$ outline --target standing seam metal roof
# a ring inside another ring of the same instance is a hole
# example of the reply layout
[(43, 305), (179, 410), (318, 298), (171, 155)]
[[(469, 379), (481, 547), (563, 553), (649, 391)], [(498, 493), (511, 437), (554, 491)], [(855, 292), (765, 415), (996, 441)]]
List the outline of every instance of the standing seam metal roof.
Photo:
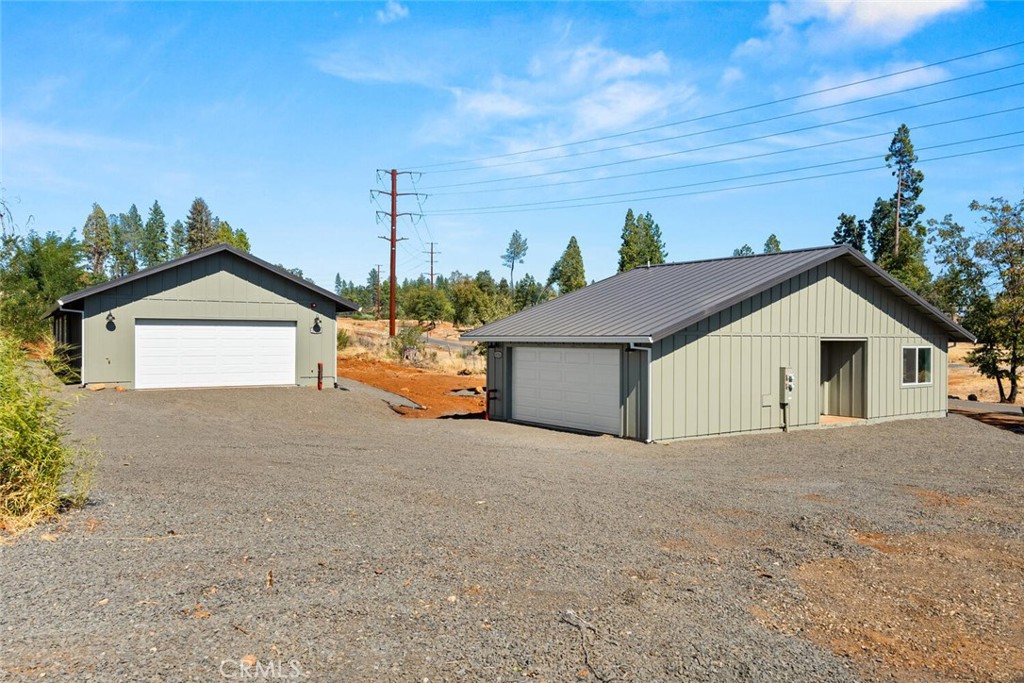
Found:
[(663, 338), (817, 266), (838, 258), (845, 258), (915, 308), (947, 329), (954, 340), (975, 341), (973, 336), (848, 244), (782, 252), (774, 254), (686, 262), (635, 268), (465, 333), (462, 338), (473, 341), (600, 342), (652, 342)]

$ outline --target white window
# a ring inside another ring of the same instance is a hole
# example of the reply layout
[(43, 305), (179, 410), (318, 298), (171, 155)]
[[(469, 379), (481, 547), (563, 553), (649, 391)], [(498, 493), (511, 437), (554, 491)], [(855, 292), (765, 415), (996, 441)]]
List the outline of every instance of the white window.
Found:
[(903, 386), (914, 385), (926, 385), (932, 383), (932, 347), (903, 347), (902, 351), (903, 357), (903, 375), (902, 382)]

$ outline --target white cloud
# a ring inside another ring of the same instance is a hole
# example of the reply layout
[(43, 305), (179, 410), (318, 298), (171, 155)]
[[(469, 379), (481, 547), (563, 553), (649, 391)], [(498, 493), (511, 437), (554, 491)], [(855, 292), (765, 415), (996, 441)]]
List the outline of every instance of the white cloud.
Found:
[(978, 0), (889, 0), (884, 2), (871, 0), (782, 0), (771, 5), (764, 23), (767, 29), (767, 36), (749, 38), (736, 49), (737, 56), (781, 55), (787, 51), (805, 46), (821, 53), (854, 46), (876, 45), (883, 46), (898, 42), (941, 17), (969, 10), (978, 5)]
[(409, 8), (394, 0), (388, 0), (384, 9), (376, 12), (377, 21), (382, 24), (387, 24), (398, 20), (407, 18), (409, 15)]
[[(835, 72), (819, 78), (808, 87), (808, 91), (831, 90), (814, 97), (811, 101), (816, 105), (829, 105), (900, 90), (935, 82), (949, 77), (949, 72), (939, 67), (932, 67), (908, 71), (920, 66), (920, 63), (890, 63), (869, 71)], [(876, 80), (869, 80), (883, 74), (900, 72), (909, 71), (892, 77)], [(848, 83), (858, 83), (857, 85), (829, 90)]]
[(738, 67), (732, 66), (725, 68), (720, 78), (720, 85), (725, 86), (729, 86), (743, 80), (745, 76), (744, 72)]
[(3, 129), (3, 147), (8, 152), (17, 150), (28, 149), (55, 148), (73, 150), (113, 151), (132, 150), (138, 151), (152, 149), (151, 145), (124, 140), (112, 137), (75, 131), (67, 131), (17, 119), (5, 119)]

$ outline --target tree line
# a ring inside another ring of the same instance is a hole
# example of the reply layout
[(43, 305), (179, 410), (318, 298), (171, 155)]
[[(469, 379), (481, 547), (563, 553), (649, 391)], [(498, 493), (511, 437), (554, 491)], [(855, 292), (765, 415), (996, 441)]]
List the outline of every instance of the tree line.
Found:
[(71, 292), (150, 267), (215, 244), (226, 242), (246, 251), (251, 249), (245, 230), (233, 228), (228, 222), (213, 215), (205, 201), (197, 196), (192, 203), (185, 221), (177, 220), (168, 228), (166, 216), (158, 201), (154, 201), (144, 221), (135, 203), (122, 213), (107, 213), (95, 202), (83, 225), (81, 240), (72, 229), (65, 237), (53, 231), (42, 234), (30, 229), (24, 236), (16, 234), (6, 202), (1, 206), (0, 265), (0, 327), (32, 341), (44, 334), (49, 327), (43, 317), (58, 298)]

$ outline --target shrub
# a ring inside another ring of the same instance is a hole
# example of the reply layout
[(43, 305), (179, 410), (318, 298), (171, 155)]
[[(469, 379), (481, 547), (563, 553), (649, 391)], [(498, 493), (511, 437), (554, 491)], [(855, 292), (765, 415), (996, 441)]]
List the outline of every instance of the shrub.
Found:
[(49, 394), (43, 384), (40, 368), (30, 366), (15, 339), (0, 333), (0, 529), (15, 531), (57, 513), (65, 506), (77, 507), (85, 504), (95, 466), (95, 457), (90, 451), (64, 443), (67, 434), (59, 415), (60, 406)]
[(349, 336), (347, 332), (344, 328), (339, 327), (337, 331), (337, 349), (339, 352), (344, 349), (348, 347), (350, 341)]
[(419, 353), (425, 346), (423, 339), (424, 329), (417, 326), (403, 326), (398, 331), (396, 335), (390, 339), (390, 344), (392, 352), (399, 360), (406, 360), (415, 361)]

